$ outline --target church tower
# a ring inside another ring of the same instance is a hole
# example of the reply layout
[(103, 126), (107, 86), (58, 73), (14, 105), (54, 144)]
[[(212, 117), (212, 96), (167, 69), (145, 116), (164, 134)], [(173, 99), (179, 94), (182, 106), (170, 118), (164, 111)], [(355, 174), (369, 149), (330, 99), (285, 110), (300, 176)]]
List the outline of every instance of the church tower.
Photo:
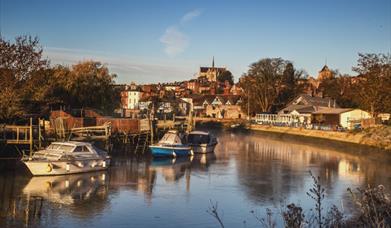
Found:
[(324, 66), (319, 72), (317, 79), (319, 82), (325, 79), (329, 79), (333, 77), (334, 76), (332, 71), (329, 69), (327, 65), (324, 65)]

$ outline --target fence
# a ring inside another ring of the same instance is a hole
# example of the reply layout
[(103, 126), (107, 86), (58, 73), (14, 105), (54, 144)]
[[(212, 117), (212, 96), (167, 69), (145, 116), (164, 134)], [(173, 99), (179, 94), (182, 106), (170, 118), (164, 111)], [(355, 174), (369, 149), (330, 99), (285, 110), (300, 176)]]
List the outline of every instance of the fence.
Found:
[(327, 125), (315, 124), (311, 122), (311, 115), (309, 114), (294, 115), (290, 114), (256, 114), (255, 118), (253, 120), (258, 124), (277, 126), (286, 127), (301, 127), (306, 129), (323, 130), (328, 130), (326, 131), (335, 130), (341, 130), (336, 127), (337, 126)]

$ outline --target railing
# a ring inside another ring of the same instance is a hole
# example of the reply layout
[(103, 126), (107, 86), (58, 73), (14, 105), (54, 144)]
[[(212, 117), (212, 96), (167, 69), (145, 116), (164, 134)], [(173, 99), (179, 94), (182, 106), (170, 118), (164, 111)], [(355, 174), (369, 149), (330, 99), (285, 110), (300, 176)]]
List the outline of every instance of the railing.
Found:
[[(295, 115), (287, 114), (256, 114), (255, 119), (256, 122), (258, 123), (277, 124), (288, 124), (300, 122), (300, 116)], [(303, 122), (304, 120), (305, 116), (301, 116), (303, 118)]]
[(33, 147), (40, 148), (43, 138), (42, 130), (44, 130), (45, 127), (44, 123), (42, 129), (41, 127), (40, 119), (38, 119), (38, 124), (33, 126), (33, 121), (31, 117), (29, 125), (0, 125), (0, 142), (10, 145), (29, 145), (29, 155), (32, 156)]
[(311, 116), (307, 115), (301, 115), (281, 114), (256, 114), (255, 118), (253, 119), (255, 123), (265, 125), (270, 125), (274, 126), (285, 127), (302, 128), (314, 130), (333, 131), (342, 131), (345, 130), (335, 125), (324, 124), (320, 124), (312, 123), (311, 120)]
[(111, 124), (110, 122), (106, 122), (106, 123), (100, 126), (85, 127), (73, 128), (71, 130), (71, 136), (74, 135), (75, 135), (78, 137), (84, 137), (94, 139), (107, 139), (110, 137), (111, 133)]
[(25, 126), (9, 125), (5, 125), (2, 129), (2, 139), (8, 144), (29, 144), (30, 142), (31, 134), (31, 130), (32, 130), (30, 126)]

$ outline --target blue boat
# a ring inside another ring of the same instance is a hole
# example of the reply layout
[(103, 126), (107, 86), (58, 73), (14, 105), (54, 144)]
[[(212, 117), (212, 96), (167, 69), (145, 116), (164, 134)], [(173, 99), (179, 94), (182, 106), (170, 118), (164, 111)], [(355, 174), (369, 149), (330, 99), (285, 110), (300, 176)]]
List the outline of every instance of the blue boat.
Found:
[(151, 145), (149, 147), (151, 150), (153, 156), (156, 157), (165, 157), (170, 156), (168, 157), (186, 156), (193, 155), (193, 151), (192, 151), (191, 147), (188, 146), (184, 144), (179, 136), (177, 131), (172, 130), (167, 132), (157, 144)]

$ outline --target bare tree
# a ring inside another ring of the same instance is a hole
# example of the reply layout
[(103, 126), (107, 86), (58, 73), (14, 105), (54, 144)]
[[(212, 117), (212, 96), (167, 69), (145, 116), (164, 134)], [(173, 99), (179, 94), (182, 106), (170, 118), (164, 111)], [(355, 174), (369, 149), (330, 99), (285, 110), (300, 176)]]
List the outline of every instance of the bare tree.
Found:
[(254, 63), (250, 65), (250, 68), (246, 74), (242, 76), (240, 81), (242, 86), (247, 93), (252, 105), (252, 110), (264, 112), (270, 112), (274, 108), (279, 107), (285, 103), (299, 92), (296, 89), (298, 85), (298, 79), (302, 78), (303, 72), (295, 70), (291, 62), (278, 58), (266, 58)]

